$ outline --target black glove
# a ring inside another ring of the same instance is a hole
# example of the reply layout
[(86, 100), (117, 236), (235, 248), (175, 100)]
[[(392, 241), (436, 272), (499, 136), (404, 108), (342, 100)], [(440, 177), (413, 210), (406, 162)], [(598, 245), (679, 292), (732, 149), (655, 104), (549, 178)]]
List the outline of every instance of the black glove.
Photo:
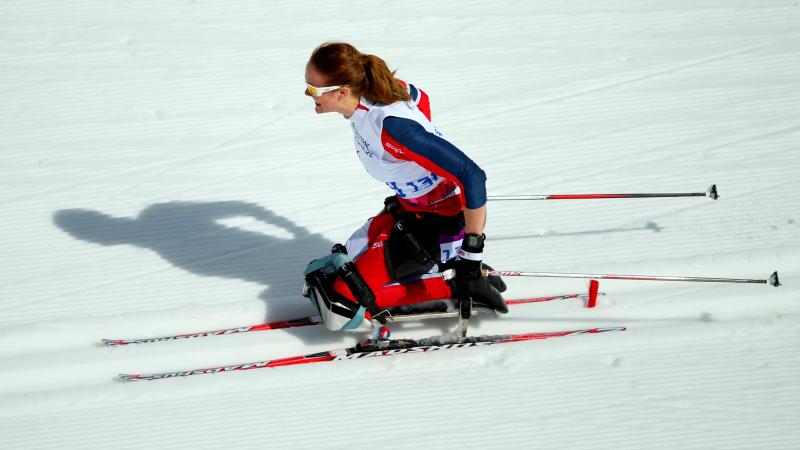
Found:
[[(501, 293), (505, 292), (508, 288), (500, 276), (496, 275), (488, 275), (487, 277), (489, 284)], [(482, 270), (490, 272), (494, 270), (492, 267), (485, 263), (482, 263)]]
[(467, 234), (464, 239), (458, 256), (453, 263), (455, 271), (455, 295), (459, 300), (471, 297), (474, 302), (486, 305), (501, 313), (508, 313), (506, 304), (498, 288), (506, 286), (499, 279), (496, 288), (482, 272), (482, 257), (485, 235)]
[(396, 195), (390, 196), (385, 198), (384, 202), (384, 206), (383, 213), (396, 214), (400, 214), (403, 210), (402, 206), (399, 201), (398, 197)]

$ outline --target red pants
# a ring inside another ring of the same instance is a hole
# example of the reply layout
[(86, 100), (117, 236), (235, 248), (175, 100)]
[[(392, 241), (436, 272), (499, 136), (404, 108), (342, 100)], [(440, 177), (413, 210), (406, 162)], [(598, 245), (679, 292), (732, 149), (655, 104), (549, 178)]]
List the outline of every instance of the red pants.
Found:
[[(430, 300), (450, 298), (452, 295), (450, 286), (443, 278), (437, 276), (399, 285), (385, 287), (386, 284), (392, 281), (386, 263), (384, 245), (387, 241), (396, 219), (391, 214), (385, 213), (373, 218), (369, 226), (367, 248), (354, 262), (357, 269), (376, 297), (376, 303), (379, 308), (387, 308), (417, 303)], [(347, 286), (340, 278), (334, 282), (333, 288), (336, 292), (349, 299), (357, 302)]]

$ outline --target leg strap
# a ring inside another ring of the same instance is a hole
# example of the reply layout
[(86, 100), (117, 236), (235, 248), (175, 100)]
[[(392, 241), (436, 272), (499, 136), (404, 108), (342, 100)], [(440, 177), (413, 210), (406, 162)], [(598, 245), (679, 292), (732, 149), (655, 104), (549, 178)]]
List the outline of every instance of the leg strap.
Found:
[(353, 295), (360, 305), (366, 308), (372, 316), (377, 316), (380, 311), (376, 303), (374, 294), (352, 262), (348, 262), (338, 267), (337, 272), (348, 287)]

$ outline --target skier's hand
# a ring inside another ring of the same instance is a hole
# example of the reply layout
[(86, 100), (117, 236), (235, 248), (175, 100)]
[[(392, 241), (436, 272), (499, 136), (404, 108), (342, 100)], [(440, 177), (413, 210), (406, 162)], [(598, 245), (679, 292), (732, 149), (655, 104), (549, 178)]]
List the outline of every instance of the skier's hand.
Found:
[(457, 292), (460, 296), (468, 295), (468, 285), (470, 281), (474, 281), (479, 279), (483, 276), (481, 271), (484, 245), (485, 235), (471, 234), (466, 234), (462, 242), (462, 246), (454, 263)]
[(394, 196), (390, 196), (385, 198), (384, 203), (384, 207), (381, 213), (398, 214), (403, 211), (403, 209), (398, 198), (395, 194)]
[(501, 285), (504, 291), (505, 286), (501, 280), (497, 289), (482, 272), (482, 257), (485, 235), (467, 234), (464, 239), (459, 255), (453, 263), (455, 271), (455, 295), (460, 300), (470, 297), (477, 302), (485, 304), (502, 313), (506, 313), (508, 309), (498, 289)]

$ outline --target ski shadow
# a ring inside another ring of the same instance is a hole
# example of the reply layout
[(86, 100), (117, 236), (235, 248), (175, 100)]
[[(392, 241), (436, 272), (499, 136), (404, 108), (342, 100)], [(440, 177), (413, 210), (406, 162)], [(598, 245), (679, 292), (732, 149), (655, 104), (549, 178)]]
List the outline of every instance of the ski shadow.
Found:
[(268, 287), (259, 297), (267, 304), (265, 321), (284, 320), (317, 313), (310, 302), (301, 296), (304, 269), (310, 261), (328, 252), (334, 243), (281, 216), (256, 204), (236, 201), (217, 202), (169, 202), (150, 205), (134, 217), (116, 217), (96, 211), (83, 209), (69, 209), (56, 212), (53, 219), (56, 225), (74, 238), (104, 246), (131, 245), (151, 250), (173, 265), (196, 275), (244, 280)]

